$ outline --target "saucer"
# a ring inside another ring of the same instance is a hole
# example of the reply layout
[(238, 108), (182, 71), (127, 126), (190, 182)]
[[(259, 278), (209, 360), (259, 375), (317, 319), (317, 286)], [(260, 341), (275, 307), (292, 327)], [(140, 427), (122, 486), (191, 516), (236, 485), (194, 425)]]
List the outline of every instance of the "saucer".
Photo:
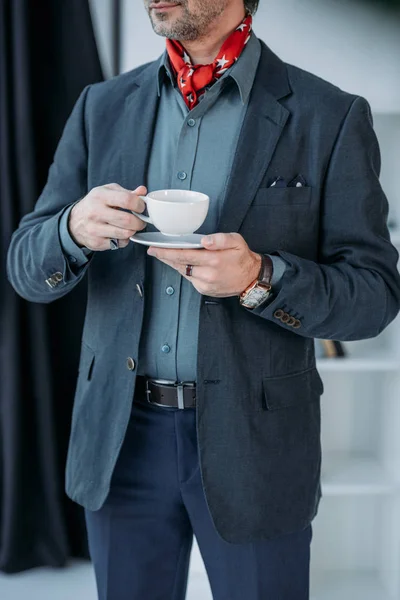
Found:
[(138, 233), (130, 238), (131, 241), (148, 246), (177, 249), (189, 249), (202, 248), (201, 239), (205, 236), (201, 234), (192, 234), (180, 236), (166, 236), (159, 232), (148, 232), (146, 233)]

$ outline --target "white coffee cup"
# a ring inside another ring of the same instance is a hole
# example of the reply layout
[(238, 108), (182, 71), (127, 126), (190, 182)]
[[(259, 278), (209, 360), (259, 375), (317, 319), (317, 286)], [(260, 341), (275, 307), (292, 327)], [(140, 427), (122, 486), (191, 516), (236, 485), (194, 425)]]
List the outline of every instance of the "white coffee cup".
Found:
[(131, 212), (145, 222), (152, 224), (163, 234), (167, 236), (180, 236), (192, 234), (201, 227), (205, 220), (208, 212), (210, 199), (207, 195), (197, 192), (185, 190), (160, 190), (149, 193), (147, 196), (140, 196), (147, 206), (149, 217), (142, 214), (131, 211)]

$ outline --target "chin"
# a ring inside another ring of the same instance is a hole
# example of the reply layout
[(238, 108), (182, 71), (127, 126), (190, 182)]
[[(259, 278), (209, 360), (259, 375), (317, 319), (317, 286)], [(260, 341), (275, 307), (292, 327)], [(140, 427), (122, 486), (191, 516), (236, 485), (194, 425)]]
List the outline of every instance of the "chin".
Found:
[(169, 38), (169, 37), (173, 36), (174, 32), (174, 26), (171, 22), (164, 20), (160, 21), (154, 21), (153, 24), (153, 29), (156, 34), (160, 36)]
[(161, 29), (163, 30), (165, 29), (169, 29), (172, 27), (172, 23), (170, 19), (169, 19), (167, 15), (160, 15), (162, 16), (158, 17), (153, 16), (151, 20), (153, 28), (156, 32)]
[(171, 33), (171, 27), (169, 27), (164, 23), (154, 23), (153, 25), (153, 29), (156, 34), (163, 37), (169, 37)]

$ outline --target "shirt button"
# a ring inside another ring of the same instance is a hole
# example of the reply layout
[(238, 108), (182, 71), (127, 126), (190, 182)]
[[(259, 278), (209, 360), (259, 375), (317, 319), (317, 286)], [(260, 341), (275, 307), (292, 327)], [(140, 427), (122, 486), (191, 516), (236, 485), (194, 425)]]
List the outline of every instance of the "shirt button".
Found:
[(190, 118), (187, 123), (189, 127), (194, 127), (196, 123), (195, 119), (191, 118)]
[(169, 295), (173, 295), (175, 291), (173, 287), (172, 286), (168, 286), (166, 289), (166, 293)]
[(168, 344), (164, 344), (166, 345), (163, 345), (161, 349), (163, 353), (169, 353), (171, 349), (169, 345)]
[(179, 179), (183, 181), (184, 180), (187, 178), (187, 173), (182, 171), (180, 173), (179, 171), (177, 175)]
[(128, 370), (133, 371), (135, 370), (136, 365), (134, 360), (130, 357), (128, 357), (126, 362)]
[(73, 256), (71, 255), (68, 257), (70, 262), (75, 263), (77, 262), (77, 259)]

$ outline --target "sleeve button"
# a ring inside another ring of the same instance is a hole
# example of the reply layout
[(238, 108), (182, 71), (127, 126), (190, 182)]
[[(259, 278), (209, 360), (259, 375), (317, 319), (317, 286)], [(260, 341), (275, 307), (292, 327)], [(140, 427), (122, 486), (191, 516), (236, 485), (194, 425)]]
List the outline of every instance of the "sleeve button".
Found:
[(274, 316), (275, 318), (279, 320), (284, 316), (284, 312), (280, 309), (279, 309), (275, 311)]
[(288, 323), (291, 318), (292, 317), (288, 314), (286, 313), (285, 312), (281, 318), (282, 323), (287, 324), (288, 324)]
[(295, 319), (295, 322), (293, 326), (295, 329), (299, 329), (301, 326), (301, 322), (297, 319)]

